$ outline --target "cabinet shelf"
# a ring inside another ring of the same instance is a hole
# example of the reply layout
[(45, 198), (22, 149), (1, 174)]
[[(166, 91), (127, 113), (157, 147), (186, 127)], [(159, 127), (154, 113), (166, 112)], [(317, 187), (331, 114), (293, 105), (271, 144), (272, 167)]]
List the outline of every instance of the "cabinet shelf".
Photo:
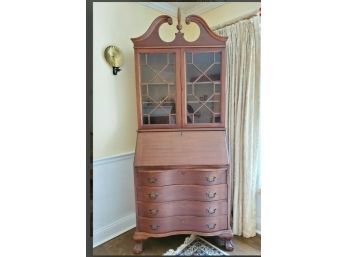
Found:
[(141, 83), (141, 86), (156, 85), (162, 85), (175, 86), (175, 83), (169, 82), (171, 83), (165, 82), (158, 82), (154, 83), (151, 82), (147, 83)]
[(200, 84), (219, 84), (222, 82), (220, 81), (202, 81), (200, 82), (186, 82), (187, 85)]
[(187, 101), (188, 105), (190, 103), (196, 103), (194, 104), (199, 103), (197, 104), (204, 103), (220, 103), (220, 101), (216, 100), (212, 100), (214, 101)]

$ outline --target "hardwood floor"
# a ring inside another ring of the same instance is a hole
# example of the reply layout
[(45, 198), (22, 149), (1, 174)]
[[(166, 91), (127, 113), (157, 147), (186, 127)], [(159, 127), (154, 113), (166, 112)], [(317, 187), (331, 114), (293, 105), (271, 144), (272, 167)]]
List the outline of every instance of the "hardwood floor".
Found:
[[(135, 242), (131, 239), (134, 232), (134, 228), (117, 237), (100, 245), (93, 249), (93, 256), (104, 255), (134, 255), (132, 251)], [(142, 256), (151, 255), (151, 256), (158, 255), (163, 255), (167, 250), (171, 249), (175, 249), (183, 243), (185, 239), (188, 235), (178, 235), (174, 236), (160, 238), (150, 238), (144, 242), (144, 250), (142, 254), (136, 254)], [(233, 256), (234, 255), (252, 255), (261, 256), (261, 237), (258, 235), (252, 238), (246, 238), (235, 236), (233, 240), (235, 245), (234, 251), (228, 253)], [(207, 240), (217, 246), (217, 237), (203, 237)]]

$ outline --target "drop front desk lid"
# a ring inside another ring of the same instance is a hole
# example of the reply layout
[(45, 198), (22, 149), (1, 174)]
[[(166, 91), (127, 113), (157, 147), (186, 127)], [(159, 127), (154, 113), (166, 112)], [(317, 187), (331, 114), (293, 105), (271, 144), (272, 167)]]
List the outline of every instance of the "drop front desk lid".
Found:
[(180, 132), (176, 131), (172, 132), (142, 132), (138, 133), (137, 140), (134, 163), (134, 167), (155, 166), (189, 166), (193, 165), (202, 166), (221, 166), (228, 165), (229, 161), (228, 157), (225, 131), (186, 131)]

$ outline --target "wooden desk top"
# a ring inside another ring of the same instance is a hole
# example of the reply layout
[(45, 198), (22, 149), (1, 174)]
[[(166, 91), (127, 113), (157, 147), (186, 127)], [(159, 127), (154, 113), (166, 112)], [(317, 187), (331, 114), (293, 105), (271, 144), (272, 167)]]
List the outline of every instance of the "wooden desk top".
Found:
[(219, 166), (228, 165), (229, 161), (227, 149), (225, 131), (184, 131), (182, 132), (174, 131), (168, 132), (146, 132), (138, 133), (137, 140), (134, 163), (134, 167), (159, 166), (198, 166)]

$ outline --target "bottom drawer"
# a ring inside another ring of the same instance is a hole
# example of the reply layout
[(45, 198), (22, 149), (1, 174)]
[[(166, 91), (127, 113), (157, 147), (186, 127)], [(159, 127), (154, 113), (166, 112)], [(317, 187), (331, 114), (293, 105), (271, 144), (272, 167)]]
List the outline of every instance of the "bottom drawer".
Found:
[(138, 217), (138, 231), (152, 233), (164, 233), (174, 231), (188, 231), (211, 232), (227, 229), (227, 217), (225, 214), (224, 216), (208, 217), (184, 216), (177, 216), (162, 218), (152, 218)]

